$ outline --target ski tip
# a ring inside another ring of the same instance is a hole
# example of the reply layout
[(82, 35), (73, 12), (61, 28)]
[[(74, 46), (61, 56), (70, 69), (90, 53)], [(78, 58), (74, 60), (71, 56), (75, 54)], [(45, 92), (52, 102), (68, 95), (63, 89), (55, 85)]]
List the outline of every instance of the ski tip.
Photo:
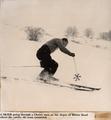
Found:
[(84, 91), (92, 92), (94, 90), (88, 89), (84, 89), (78, 88), (74, 88), (75, 90)]
[(91, 87), (82, 85), (74, 84), (68, 84), (73, 87), (77, 90), (78, 88), (78, 90), (89, 91), (101, 90), (101, 88)]
[(101, 90), (101, 88), (96, 88), (96, 90)]

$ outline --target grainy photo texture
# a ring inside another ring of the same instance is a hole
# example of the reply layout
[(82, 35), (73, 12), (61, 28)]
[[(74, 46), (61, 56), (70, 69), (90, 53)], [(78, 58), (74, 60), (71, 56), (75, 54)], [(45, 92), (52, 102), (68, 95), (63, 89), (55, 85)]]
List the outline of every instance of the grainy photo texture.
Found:
[(111, 11), (111, 0), (0, 0), (0, 83), (1, 111), (68, 111), (111, 111)]

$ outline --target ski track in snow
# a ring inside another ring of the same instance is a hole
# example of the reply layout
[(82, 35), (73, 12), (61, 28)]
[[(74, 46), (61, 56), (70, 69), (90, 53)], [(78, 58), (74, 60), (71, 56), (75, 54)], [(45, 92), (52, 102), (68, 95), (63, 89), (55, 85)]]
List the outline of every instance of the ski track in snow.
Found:
[[(1, 107), (2, 111), (42, 111), (40, 110), (47, 111), (68, 111), (66, 110), (73, 111), (111, 111), (111, 80), (111, 42), (107, 41), (99, 40), (90, 40), (83, 37), (76, 39), (76, 43), (70, 41), (68, 47), (71, 51), (75, 52), (76, 56), (75, 58), (78, 72), (82, 77), (80, 81), (74, 81), (73, 79), (75, 72), (75, 67), (73, 63), (74, 62), (72, 58), (62, 53), (58, 50), (51, 56), (59, 63), (59, 67), (55, 75), (55, 77), (59, 78), (61, 83), (73, 83), (90, 86), (94, 87), (98, 87), (102, 88), (100, 91), (88, 92), (79, 91), (63, 87), (60, 87), (36, 82), (36, 78), (42, 69), (39, 67), (18, 67), (21, 66), (38, 66), (39, 62), (36, 58), (36, 52), (39, 47), (46, 41), (53, 37), (60, 36), (62, 36), (57, 34), (62, 32), (55, 28), (52, 29), (48, 26), (52, 33), (57, 32), (52, 36), (46, 36), (39, 42), (35, 42), (26, 40), (26, 35), (24, 31), (24, 26), (34, 25), (38, 25), (37, 20), (33, 21), (28, 21), (26, 16), (29, 16), (29, 13), (23, 12), (24, 19), (19, 19), (20, 16), (13, 13), (14, 10), (11, 4), (10, 8), (12, 11), (8, 10), (10, 14), (7, 14), (8, 8), (2, 14), (3, 19), (2, 20), (3, 23), (0, 23), (2, 25), (0, 45), (1, 65), (1, 78), (2, 76), (1, 83)], [(11, 13), (14, 14), (14, 17), (9, 16)], [(31, 16), (32, 14), (32, 7), (31, 9)], [(17, 67), (11, 67), (13, 66), (19, 66)], [(42, 26), (41, 19), (40, 21), (40, 22)], [(11, 19), (6, 19), (9, 17)], [(24, 5), (23, 8), (24, 10)]]
[[(39, 61), (38, 61), (35, 56), (36, 50), (44, 43), (40, 42), (34, 42), (22, 40), (24, 41), (14, 42), (13, 48), (9, 49), (9, 53), (6, 53), (4, 57), (3, 56), (2, 71), (2, 76), (5, 76), (2, 80), (2, 93), (1, 91), (2, 97), (2, 109), (5, 110), (12, 110), (12, 111), (17, 108), (19, 108), (16, 110), (67, 110), (67, 109), (79, 111), (84, 111), (103, 110), (103, 111), (111, 109), (111, 107), (110, 100), (111, 102), (110, 92), (111, 90), (109, 85), (111, 84), (110, 77), (111, 77), (109, 73), (111, 67), (109, 51), (104, 50), (102, 49), (94, 48), (90, 46), (81, 45), (77, 44), (71, 42), (68, 48), (76, 53), (76, 57), (75, 57), (78, 70), (82, 77), (81, 80), (76, 82), (76, 83), (85, 85), (90, 86), (99, 87), (103, 88), (100, 91), (88, 92), (79, 91), (62, 87), (55, 86), (46, 84), (42, 84), (38, 82), (35, 82), (37, 76), (41, 70), (41, 68), (39, 67), (18, 67), (20, 66), (35, 65), (39, 65)], [(52, 55), (55, 60), (59, 63), (59, 67), (57, 73), (54, 75), (61, 80), (59, 81), (61, 82), (71, 83), (75, 82), (73, 79), (75, 71), (74, 67), (73, 60), (72, 58), (64, 54), (61, 54), (59, 50)], [(19, 66), (17, 67), (10, 67), (12, 66)], [(10, 44), (8, 47), (10, 48)], [(5, 78), (6, 75), (7, 78)]]

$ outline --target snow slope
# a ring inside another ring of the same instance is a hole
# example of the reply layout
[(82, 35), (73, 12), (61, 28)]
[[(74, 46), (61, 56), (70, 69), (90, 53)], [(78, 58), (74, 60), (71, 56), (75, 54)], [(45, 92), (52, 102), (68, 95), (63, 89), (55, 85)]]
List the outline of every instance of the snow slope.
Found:
[[(72, 83), (72, 82), (89, 86), (98, 87), (103, 88), (99, 91), (89, 92), (78, 91), (66, 88), (62, 88), (55, 86), (48, 85), (35, 82), (38, 74), (40, 73), (41, 69), (40, 67), (13, 67), (16, 66), (39, 66), (39, 61), (37, 60), (35, 55), (37, 50), (45, 41), (50, 39), (50, 36), (45, 36), (41, 42), (34, 42), (26, 40), (26, 35), (24, 31), (25, 26), (39, 26), (44, 28), (54, 37), (62, 36), (65, 28), (70, 24), (72, 25), (73, 23), (79, 25), (78, 20), (83, 20), (87, 16), (87, 8), (86, 11), (86, 15), (85, 17), (80, 14), (80, 17), (75, 20), (78, 15), (77, 11), (85, 11), (76, 7), (70, 6), (69, 0), (67, 1), (69, 9), (68, 13), (63, 9), (68, 7), (65, 4), (65, 8), (63, 2), (58, 2), (58, 5), (55, 5), (56, 2), (50, 4), (42, 2), (34, 0), (30, 2), (26, 0), (22, 1), (18, 0), (12, 1), (4, 1), (0, 11), (1, 19), (0, 24), (1, 28), (0, 33), (0, 39), (1, 73), (1, 110), (4, 111), (40, 111), (40, 110), (44, 111), (48, 110), (49, 111), (95, 111), (111, 111), (111, 86), (111, 73), (110, 75), (111, 67), (111, 46), (110, 48), (111, 43), (109, 41), (95, 40), (92, 43), (90, 40), (83, 37), (77, 39), (83, 44), (77, 44), (70, 41), (67, 47), (76, 54), (75, 58), (78, 72), (82, 76), (81, 81), (74, 82), (73, 78), (75, 73), (75, 67), (73, 59), (69, 56), (62, 53), (58, 50), (51, 56), (60, 64), (55, 76), (60, 79), (60, 82)], [(88, 24), (81, 22), (83, 26)], [(95, 45), (104, 46), (102, 48)], [(69, 17), (66, 16), (71, 13)], [(60, 11), (62, 6), (63, 10)], [(97, 1), (94, 3), (97, 5)], [(82, 7), (86, 9), (86, 6)], [(39, 12), (45, 10), (45, 12)], [(65, 19), (63, 23), (63, 18)], [(51, 7), (51, 10), (48, 8)], [(74, 4), (75, 6), (78, 4)], [(70, 11), (74, 11), (74, 13)], [(95, 46), (97, 47), (91, 47)]]
[[(111, 90), (110, 86), (111, 82), (110, 79), (111, 77), (110, 72), (111, 66), (110, 59), (111, 61), (110, 51), (108, 50), (100, 49), (96, 48), (86, 45), (76, 44), (72, 42), (69, 42), (68, 48), (72, 51), (76, 53), (76, 57), (75, 57), (78, 73), (82, 75), (81, 81), (74, 82), (73, 78), (75, 73), (75, 68), (73, 58), (62, 53), (58, 50), (54, 53), (53, 53), (52, 57), (59, 63), (59, 67), (57, 72), (56, 72), (55, 76), (60, 79), (60, 82), (71, 83), (76, 83), (95, 87), (99, 87), (103, 88), (99, 91), (89, 92), (78, 91), (66, 88), (62, 88), (55, 86), (48, 85), (39, 83), (40, 82), (35, 82), (37, 77), (42, 68), (38, 67), (34, 67), (39, 65), (39, 61), (35, 58), (36, 50), (45, 42), (43, 41), (39, 42), (35, 42), (29, 41), (23, 39), (19, 40), (19, 37), (13, 41), (12, 39), (8, 39), (8, 40), (12, 41), (13, 44), (7, 44), (7, 48), (4, 52), (4, 55), (2, 59), (2, 89), (1, 93), (2, 101), (2, 110), (5, 111), (12, 111), (16, 110), (17, 111), (22, 110), (26, 111), (41, 110), (45, 111), (46, 110), (51, 110), (55, 111), (59, 109), (59, 110), (66, 111), (68, 110), (73, 111), (100, 111), (111, 110), (111, 102), (110, 104), (111, 98), (110, 94)], [(30, 66), (28, 67), (19, 67), (21, 66)]]

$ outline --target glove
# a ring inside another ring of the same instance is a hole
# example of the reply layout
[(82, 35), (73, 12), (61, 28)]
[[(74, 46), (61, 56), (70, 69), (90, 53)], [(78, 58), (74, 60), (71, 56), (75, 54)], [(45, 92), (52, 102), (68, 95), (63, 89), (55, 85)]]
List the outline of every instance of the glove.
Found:
[(75, 53), (71, 53), (71, 56), (74, 57), (75, 57)]

